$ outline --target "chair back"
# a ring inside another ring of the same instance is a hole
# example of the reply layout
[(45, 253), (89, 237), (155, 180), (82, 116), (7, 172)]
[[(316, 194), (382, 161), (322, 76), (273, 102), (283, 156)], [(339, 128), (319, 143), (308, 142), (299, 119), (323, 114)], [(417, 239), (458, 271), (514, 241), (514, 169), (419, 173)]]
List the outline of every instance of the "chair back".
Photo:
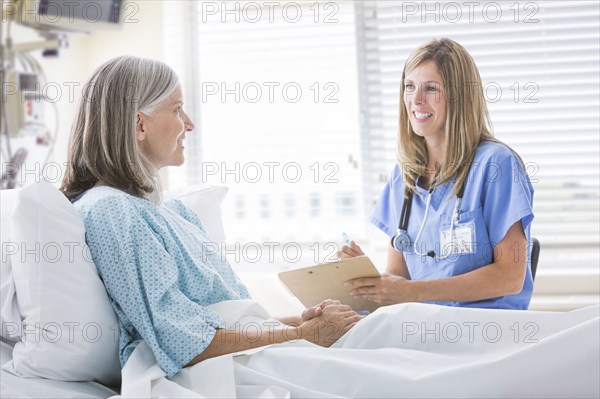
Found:
[(535, 280), (536, 272), (538, 264), (539, 257), (540, 251), (540, 243), (538, 239), (534, 237), (531, 238), (532, 244), (532, 248), (530, 257), (530, 261), (531, 269), (532, 279)]

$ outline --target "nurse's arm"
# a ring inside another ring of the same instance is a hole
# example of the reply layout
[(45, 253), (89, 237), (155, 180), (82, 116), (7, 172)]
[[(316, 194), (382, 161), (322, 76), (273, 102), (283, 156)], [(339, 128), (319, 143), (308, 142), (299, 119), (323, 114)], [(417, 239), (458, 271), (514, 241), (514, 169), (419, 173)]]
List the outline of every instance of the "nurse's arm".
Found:
[(404, 258), (403, 253), (399, 252), (392, 247), (388, 241), (388, 255), (387, 272), (390, 274), (400, 276), (410, 280), (410, 275)]
[(490, 264), (461, 275), (435, 280), (411, 281), (409, 290), (413, 293), (415, 301), (456, 301), (460, 302), (473, 301), (518, 294), (523, 288), (526, 271), (527, 244), (521, 221), (518, 221), (510, 227), (504, 238), (494, 247), (494, 262)]

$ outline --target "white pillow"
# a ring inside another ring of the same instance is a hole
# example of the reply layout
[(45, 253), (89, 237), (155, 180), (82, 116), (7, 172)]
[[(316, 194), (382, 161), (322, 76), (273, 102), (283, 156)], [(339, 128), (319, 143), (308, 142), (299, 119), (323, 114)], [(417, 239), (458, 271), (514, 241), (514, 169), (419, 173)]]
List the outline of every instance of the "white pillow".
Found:
[(228, 187), (207, 185), (201, 185), (197, 186), (191, 186), (183, 188), (174, 188), (163, 194), (165, 200), (172, 198), (180, 199), (185, 205), (193, 210), (198, 215), (209, 238), (216, 243), (220, 243), (225, 241), (225, 234), (222, 219), (222, 214), (220, 205), (228, 190)]
[(20, 324), (21, 320), (17, 304), (15, 287), (11, 267), (10, 258), (10, 254), (18, 251), (18, 246), (10, 240), (10, 232), (11, 216), (17, 202), (18, 189), (11, 190), (0, 190), (0, 234), (1, 248), (0, 271), (0, 335), (6, 339), (15, 341), (19, 339), (19, 334), (17, 326)]
[[(62, 193), (50, 184), (44, 182), (29, 185), (19, 191), (18, 204), (12, 216), (11, 241), (18, 244), (18, 250), (11, 257), (14, 281), (7, 284), (8, 292), (16, 290), (16, 302), (21, 315), (10, 321), (9, 327), (23, 341), (16, 343), (13, 353), (13, 360), (2, 367), (17, 376), (38, 377), (70, 381), (97, 380), (108, 385), (115, 385), (120, 377), (120, 367), (118, 359), (118, 327), (116, 317), (85, 242), (84, 225), (78, 212)], [(165, 198), (177, 198), (197, 213), (211, 239), (216, 242), (222, 242), (225, 237), (221, 216), (220, 204), (228, 188), (206, 185), (174, 190), (164, 194)], [(6, 224), (3, 202), (3, 233)]]
[(78, 212), (61, 192), (50, 184), (43, 182), (29, 185), (20, 190), (18, 203), (12, 216), (11, 239), (19, 245), (20, 251), (11, 257), (12, 269), (22, 321), (20, 328), (21, 340), (15, 344), (12, 361), (4, 365), (3, 369), (22, 377), (39, 377), (69, 381), (96, 380), (109, 385), (118, 383), (120, 376), (120, 366), (118, 358), (118, 329), (117, 320), (104, 286), (91, 259), (89, 250), (85, 243), (85, 234), (83, 222)]

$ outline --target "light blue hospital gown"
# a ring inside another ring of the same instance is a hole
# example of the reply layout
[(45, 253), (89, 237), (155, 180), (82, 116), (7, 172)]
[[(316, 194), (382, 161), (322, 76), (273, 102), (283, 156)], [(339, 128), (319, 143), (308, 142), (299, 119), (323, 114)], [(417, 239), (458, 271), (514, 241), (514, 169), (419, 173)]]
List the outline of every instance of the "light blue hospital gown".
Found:
[[(474, 253), (454, 254), (443, 260), (419, 255), (410, 249), (403, 253), (412, 280), (426, 280), (439, 279), (464, 274), (489, 264), (493, 261), (493, 249), (504, 237), (511, 226), (520, 220), (528, 242), (530, 243), (530, 227), (534, 216), (532, 208), (534, 189), (520, 161), (508, 147), (498, 143), (484, 142), (477, 149), (469, 173), (460, 209), (459, 225), (473, 224), (475, 232)], [(417, 247), (420, 253), (426, 253), (431, 250), (441, 254), (441, 242), (440, 231), (449, 229), (456, 199), (452, 180), (435, 189), (432, 195), (431, 208)], [(397, 164), (389, 180), (371, 214), (370, 221), (390, 237), (396, 236), (404, 197), (404, 184), (400, 168)], [(527, 309), (532, 294), (533, 282), (530, 268), (528, 266), (522, 291), (518, 294), (473, 302), (436, 302), (445, 305), (490, 308)], [(418, 186), (413, 200), (407, 232), (413, 243), (423, 220), (428, 191)], [(505, 253), (500, 256), (514, 256), (514, 253)], [(528, 245), (528, 260), (531, 249)]]
[(120, 337), (119, 346), (122, 367), (143, 338), (153, 352), (159, 365), (168, 376), (172, 376), (210, 344), (218, 328), (225, 327), (222, 318), (205, 306), (226, 300), (249, 299), (250, 295), (224, 258), (210, 242), (196, 214), (177, 200), (167, 202), (160, 206), (110, 187), (97, 187), (88, 191), (74, 203), (84, 221), (87, 241), (94, 262), (105, 285), (119, 320)]

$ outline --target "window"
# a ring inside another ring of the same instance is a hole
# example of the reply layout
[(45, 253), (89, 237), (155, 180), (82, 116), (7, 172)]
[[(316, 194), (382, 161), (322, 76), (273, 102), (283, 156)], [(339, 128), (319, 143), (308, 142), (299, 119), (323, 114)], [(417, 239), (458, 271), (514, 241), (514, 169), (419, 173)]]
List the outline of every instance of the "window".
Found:
[(244, 219), (245, 215), (245, 204), (244, 197), (240, 195), (237, 195), (235, 199), (235, 208), (236, 220), (240, 220)]
[(316, 218), (320, 217), (321, 213), (321, 202), (319, 193), (312, 193), (310, 197), (310, 217), (312, 218)]
[[(171, 185), (207, 183), (228, 185), (230, 198), (223, 203), (229, 242), (276, 241), (282, 244), (298, 239), (303, 249), (317, 242), (340, 242), (341, 230), (364, 245), (378, 264), (385, 265), (387, 239), (367, 225), (367, 215), (385, 183), (395, 162), (400, 77), (406, 58), (415, 47), (433, 37), (450, 37), (468, 48), (479, 67), (496, 136), (522, 155), (535, 189), (533, 235), (539, 238), (542, 246), (539, 271), (535, 286), (540, 308), (554, 306), (571, 294), (571, 304), (597, 303), (600, 235), (599, 51), (599, 6), (597, 1), (427, 2), (387, 1), (226, 2), (170, 1), (166, 15), (167, 59), (182, 77), (188, 111), (197, 123), (197, 133), (190, 136), (187, 166), (170, 172), (169, 181)], [(242, 202), (244, 218), (235, 218)]]
[(269, 197), (265, 195), (261, 195), (260, 200), (260, 215), (261, 219), (269, 219), (270, 217), (271, 211)]
[[(476, 2), (428, 2), (367, 1), (356, 3), (361, 95), (363, 175), (368, 207), (376, 200), (386, 181), (395, 159), (400, 80), (405, 60), (416, 46), (434, 37), (450, 37), (467, 48), (479, 67), (496, 136), (514, 148), (522, 157), (535, 190), (532, 232), (541, 242), (541, 253), (534, 297), (540, 293), (538, 307), (552, 307), (567, 300), (563, 294), (569, 293), (574, 305), (598, 302), (598, 266), (600, 262), (599, 124), (599, 5), (596, 1)], [(578, 281), (567, 288), (562, 285), (564, 281)]]
[[(188, 136), (185, 167), (170, 170), (168, 180), (172, 186), (204, 183), (226, 185), (230, 190), (222, 205), (228, 242), (278, 242), (282, 245), (293, 241), (305, 248), (317, 242), (341, 240), (338, 204), (346, 211), (347, 205), (335, 202), (340, 193), (353, 198), (355, 209), (362, 210), (362, 180), (355, 161), (360, 158), (360, 142), (354, 8), (352, 2), (169, 2), (166, 8), (167, 60), (182, 78), (187, 111), (196, 123), (196, 132)], [(344, 212), (344, 224), (363, 225), (365, 218), (358, 212)], [(235, 217), (241, 212), (236, 208), (240, 198), (244, 205), (243, 219)], [(315, 263), (312, 254), (305, 263), (298, 262), (297, 267)]]
[(356, 199), (353, 193), (347, 193), (341, 192), (336, 195), (336, 207), (339, 217), (350, 217), (357, 212), (356, 205)]
[(291, 193), (287, 193), (285, 196), (285, 218), (288, 219), (292, 219), (296, 217), (298, 213), (296, 207), (296, 197), (295, 195)]

